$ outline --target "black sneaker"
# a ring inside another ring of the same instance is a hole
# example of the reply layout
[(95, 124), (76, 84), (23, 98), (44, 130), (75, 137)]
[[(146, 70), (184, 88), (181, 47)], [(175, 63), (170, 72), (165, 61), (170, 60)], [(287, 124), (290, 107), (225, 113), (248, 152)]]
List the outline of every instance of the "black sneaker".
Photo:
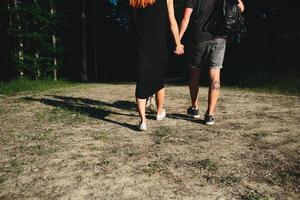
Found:
[(206, 115), (205, 113), (204, 120), (204, 124), (209, 125), (214, 125), (214, 120), (213, 115)]
[(192, 118), (197, 118), (195, 119), (200, 118), (199, 111), (200, 110), (193, 107), (189, 107), (187, 110), (187, 115)]

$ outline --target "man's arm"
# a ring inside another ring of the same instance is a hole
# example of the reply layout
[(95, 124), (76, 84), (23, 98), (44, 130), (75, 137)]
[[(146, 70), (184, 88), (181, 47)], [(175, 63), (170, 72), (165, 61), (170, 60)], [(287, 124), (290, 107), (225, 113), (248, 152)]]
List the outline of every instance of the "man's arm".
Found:
[(193, 11), (193, 9), (191, 8), (185, 8), (185, 9), (182, 21), (180, 27), (180, 31), (179, 35), (180, 39), (181, 40), (183, 36), (187, 29), (190, 19), (191, 15)]
[(242, 0), (238, 0), (239, 4), (238, 2), (238, 7), (239, 7), (241, 12), (243, 12), (245, 8), (243, 3)]

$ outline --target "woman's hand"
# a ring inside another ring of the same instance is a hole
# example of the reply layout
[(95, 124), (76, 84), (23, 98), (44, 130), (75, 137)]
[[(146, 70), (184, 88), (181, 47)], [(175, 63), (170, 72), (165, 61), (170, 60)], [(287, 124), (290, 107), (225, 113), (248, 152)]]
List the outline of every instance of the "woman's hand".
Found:
[(175, 54), (180, 55), (184, 54), (184, 45), (180, 44), (178, 45), (177, 45), (175, 50), (174, 51)]
[(245, 12), (244, 11), (245, 8), (243, 3), (242, 0), (238, 0), (238, 6), (241, 12)]

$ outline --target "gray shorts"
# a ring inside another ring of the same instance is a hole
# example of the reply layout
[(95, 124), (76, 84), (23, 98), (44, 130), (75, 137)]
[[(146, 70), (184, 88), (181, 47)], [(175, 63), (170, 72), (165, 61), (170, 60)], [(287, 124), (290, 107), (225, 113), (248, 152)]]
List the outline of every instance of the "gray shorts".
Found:
[(212, 68), (222, 68), (223, 64), (226, 46), (226, 40), (223, 38), (215, 38), (215, 39), (207, 41), (196, 43), (194, 43), (190, 42), (190, 46), (188, 54), (188, 67), (195, 68), (201, 68), (205, 67)]

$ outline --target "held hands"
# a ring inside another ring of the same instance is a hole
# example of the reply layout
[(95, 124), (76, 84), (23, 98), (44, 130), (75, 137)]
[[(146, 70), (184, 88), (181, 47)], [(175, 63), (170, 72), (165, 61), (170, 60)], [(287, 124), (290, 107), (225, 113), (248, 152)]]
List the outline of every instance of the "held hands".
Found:
[(184, 54), (184, 45), (180, 44), (178, 46), (177, 44), (175, 51), (174, 49), (174, 53), (177, 55), (181, 55)]

